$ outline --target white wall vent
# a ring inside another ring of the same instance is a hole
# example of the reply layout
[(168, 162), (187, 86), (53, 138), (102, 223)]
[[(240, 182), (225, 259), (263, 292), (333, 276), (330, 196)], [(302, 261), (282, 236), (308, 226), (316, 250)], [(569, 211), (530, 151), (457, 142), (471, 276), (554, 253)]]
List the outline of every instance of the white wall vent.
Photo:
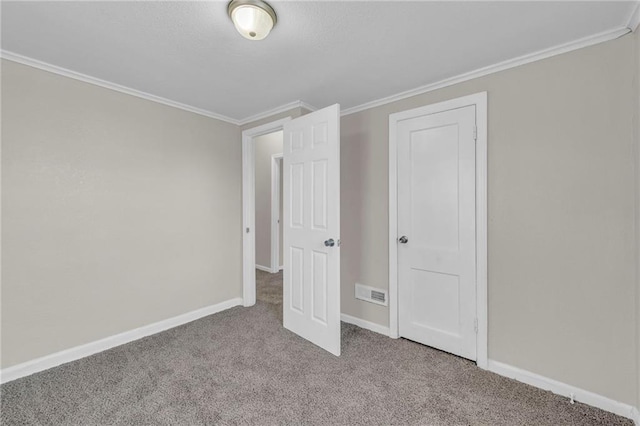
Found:
[(375, 288), (358, 283), (355, 283), (355, 298), (376, 304), (386, 306), (388, 305), (388, 294), (386, 290)]

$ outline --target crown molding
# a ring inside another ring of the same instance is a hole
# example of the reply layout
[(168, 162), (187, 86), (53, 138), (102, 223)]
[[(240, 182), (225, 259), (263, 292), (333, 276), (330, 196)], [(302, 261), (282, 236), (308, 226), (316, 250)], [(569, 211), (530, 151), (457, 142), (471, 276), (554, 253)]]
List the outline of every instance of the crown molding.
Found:
[(393, 95), (342, 110), (341, 117), (408, 98), (460, 83), (491, 74), (537, 61), (561, 54), (618, 38), (630, 32), (630, 28), (622, 27), (586, 37), (536, 52), (501, 62), (452, 77)]
[(238, 120), (206, 110), (198, 108), (161, 97), (144, 92), (124, 86), (94, 77), (64, 68), (31, 58), (6, 50), (0, 50), (0, 57), (4, 59), (39, 69), (59, 75), (77, 80), (147, 100), (190, 112), (200, 115), (237, 125), (240, 124)]
[(301, 101), (300, 102), (300, 106), (312, 112), (317, 110), (318, 108), (305, 102)]
[[(342, 110), (341, 116), (345, 116), (436, 90), (484, 76), (586, 47), (618, 38), (637, 29), (640, 22), (640, 1), (638, 1), (635, 8), (630, 17), (627, 26), (603, 32), (536, 52), (511, 59), (422, 86)], [(301, 107), (314, 112), (317, 108), (301, 100), (294, 101), (242, 119), (235, 119), (210, 111), (184, 104), (74, 71), (5, 50), (0, 50), (0, 58), (5, 59), (74, 79), (144, 99), (240, 126), (295, 108)]]
[(315, 111), (316, 108), (300, 100), (299, 100), (288, 103), (279, 106), (256, 114), (242, 119), (237, 123), (241, 126), (287, 111), (296, 108), (300, 107), (305, 108), (311, 111)]
[(313, 112), (317, 109), (313, 106), (300, 100), (291, 102), (257, 114), (239, 120), (210, 111), (191, 106), (124, 86), (64, 68), (6, 50), (0, 50), (0, 58), (32, 67), (66, 77), (112, 90), (147, 100), (219, 120), (240, 126), (264, 118), (298, 107), (303, 107)]
[(627, 28), (628, 28), (632, 31), (636, 31), (640, 23), (640, 1), (636, 1), (634, 10), (632, 12), (627, 24)]

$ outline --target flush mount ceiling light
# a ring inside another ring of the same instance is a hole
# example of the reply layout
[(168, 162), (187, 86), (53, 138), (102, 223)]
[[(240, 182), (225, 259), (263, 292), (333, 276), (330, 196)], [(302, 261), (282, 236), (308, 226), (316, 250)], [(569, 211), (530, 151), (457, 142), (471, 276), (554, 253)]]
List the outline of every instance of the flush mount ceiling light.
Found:
[(273, 8), (268, 4), (261, 0), (232, 0), (228, 6), (228, 13), (238, 32), (244, 37), (250, 40), (262, 40), (268, 35), (277, 21), (277, 17)]

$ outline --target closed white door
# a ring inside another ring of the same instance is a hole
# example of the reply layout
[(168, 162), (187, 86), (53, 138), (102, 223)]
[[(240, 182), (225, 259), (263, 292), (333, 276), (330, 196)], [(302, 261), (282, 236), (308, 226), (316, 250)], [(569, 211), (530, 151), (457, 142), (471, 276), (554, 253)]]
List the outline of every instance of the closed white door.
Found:
[(476, 359), (476, 296), (475, 147), (475, 106), (460, 108), (417, 117), (399, 122), (397, 127), (398, 193), (398, 307), (399, 332), (401, 336), (472, 360)]
[(284, 151), (283, 156), (284, 178), (284, 292), (283, 315), (283, 326), (335, 355), (340, 356), (340, 217), (339, 138), (340, 108), (337, 104), (292, 120), (284, 125)]

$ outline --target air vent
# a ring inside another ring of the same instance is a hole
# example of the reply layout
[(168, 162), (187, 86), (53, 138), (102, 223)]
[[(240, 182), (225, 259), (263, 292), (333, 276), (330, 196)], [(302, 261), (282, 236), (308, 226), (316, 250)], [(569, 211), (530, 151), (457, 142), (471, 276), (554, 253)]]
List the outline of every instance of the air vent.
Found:
[(356, 299), (363, 300), (372, 303), (380, 305), (387, 306), (388, 303), (387, 292), (384, 290), (367, 286), (362, 284), (356, 283), (355, 288), (355, 295)]
[(386, 300), (386, 294), (383, 292), (372, 290), (371, 293), (371, 299), (373, 300), (384, 304)]

